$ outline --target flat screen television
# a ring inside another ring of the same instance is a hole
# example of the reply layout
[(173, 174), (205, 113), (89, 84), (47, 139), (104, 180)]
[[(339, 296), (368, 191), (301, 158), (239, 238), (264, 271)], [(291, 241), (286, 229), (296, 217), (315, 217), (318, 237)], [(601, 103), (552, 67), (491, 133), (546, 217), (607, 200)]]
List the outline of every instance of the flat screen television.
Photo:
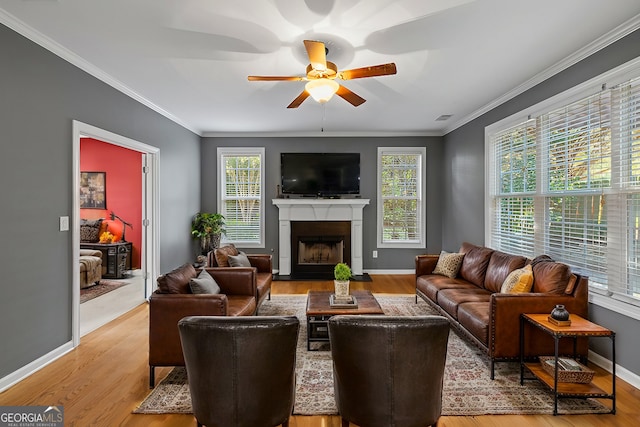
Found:
[(281, 190), (283, 195), (293, 195), (327, 197), (331, 197), (343, 195), (360, 195), (360, 153), (281, 153)]

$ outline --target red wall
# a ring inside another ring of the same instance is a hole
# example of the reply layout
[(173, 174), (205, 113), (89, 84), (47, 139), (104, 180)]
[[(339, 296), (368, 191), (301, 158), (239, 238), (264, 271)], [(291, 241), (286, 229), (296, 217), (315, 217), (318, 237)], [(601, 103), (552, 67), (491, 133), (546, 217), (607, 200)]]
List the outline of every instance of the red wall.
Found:
[(132, 268), (141, 268), (141, 256), (140, 252), (142, 235), (142, 153), (132, 150), (89, 138), (82, 138), (80, 148), (80, 171), (85, 172), (106, 172), (106, 209), (80, 209), (80, 217), (84, 219), (110, 219), (111, 212), (119, 216), (128, 223), (132, 224), (132, 228), (126, 227), (125, 239), (132, 243)]

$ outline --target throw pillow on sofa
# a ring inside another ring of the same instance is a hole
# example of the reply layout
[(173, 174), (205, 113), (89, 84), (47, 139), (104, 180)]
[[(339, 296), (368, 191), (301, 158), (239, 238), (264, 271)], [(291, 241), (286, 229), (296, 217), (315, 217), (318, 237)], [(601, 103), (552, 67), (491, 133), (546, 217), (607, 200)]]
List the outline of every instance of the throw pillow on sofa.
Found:
[(240, 252), (235, 256), (232, 255), (228, 256), (228, 261), (230, 266), (233, 267), (252, 267), (248, 258), (244, 253)]
[(459, 272), (462, 262), (464, 258), (464, 254), (460, 253), (449, 253), (445, 251), (442, 251), (439, 258), (435, 268), (434, 269), (433, 274), (442, 275), (451, 278), (455, 278)]
[(571, 271), (568, 265), (560, 262), (544, 262), (533, 265), (534, 281), (533, 288), (533, 292), (546, 293), (561, 294), (565, 293), (571, 275)]
[(197, 273), (194, 267), (189, 263), (185, 263), (185, 264), (167, 273), (162, 275), (157, 279), (158, 293), (170, 293), (185, 294), (192, 293), (189, 284), (191, 279), (197, 277)]
[(101, 226), (103, 220), (101, 219), (93, 220), (81, 219), (80, 228), (80, 243), (94, 243), (98, 242), (99, 238), (99, 234)]
[(239, 252), (233, 244), (228, 244), (228, 245), (215, 249), (214, 254), (217, 263), (219, 267), (229, 267), (230, 265), (228, 261), (228, 256), (237, 256)]
[(530, 292), (533, 285), (533, 271), (530, 263), (522, 268), (512, 271), (506, 278), (500, 290), (500, 293), (510, 293), (514, 294), (519, 293), (526, 293)]
[(189, 285), (193, 294), (220, 294), (220, 287), (212, 276), (208, 273), (206, 269), (203, 269), (197, 278), (190, 279)]

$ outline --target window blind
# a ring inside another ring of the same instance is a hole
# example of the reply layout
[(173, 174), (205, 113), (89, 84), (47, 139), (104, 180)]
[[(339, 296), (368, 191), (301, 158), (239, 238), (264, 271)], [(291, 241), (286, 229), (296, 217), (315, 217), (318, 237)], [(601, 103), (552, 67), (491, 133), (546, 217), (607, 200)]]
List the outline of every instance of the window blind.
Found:
[(616, 172), (615, 192), (620, 195), (616, 200), (621, 214), (615, 217), (616, 221), (615, 226), (619, 231), (620, 239), (619, 249), (620, 256), (610, 258), (610, 267), (617, 280), (611, 283), (608, 289), (614, 297), (625, 300), (630, 297), (640, 299), (640, 141), (640, 79), (636, 78), (620, 85), (612, 89), (612, 100), (614, 107), (612, 117), (612, 127), (614, 131), (614, 138), (618, 142), (613, 158), (613, 167)]
[(494, 212), (492, 224), (492, 246), (496, 249), (509, 253), (518, 254), (532, 258), (534, 257), (534, 201), (532, 197), (501, 197), (496, 199), (497, 207)]
[(542, 192), (546, 199), (545, 233), (538, 234), (538, 247), (544, 247), (549, 255), (572, 266), (577, 271), (588, 275), (592, 281), (605, 285), (608, 283), (607, 268), (607, 208), (604, 190), (611, 188), (611, 97), (609, 91), (604, 91), (543, 115), (539, 118), (540, 128), (540, 144), (544, 147), (541, 159)]
[(491, 243), (494, 248), (505, 252), (516, 253), (526, 256), (533, 257), (534, 251), (534, 196), (536, 189), (536, 120), (527, 120), (512, 127), (495, 134), (492, 139), (492, 147), (493, 153), (489, 167), (491, 176), (492, 187), (490, 191), (494, 196), (491, 219)]
[(543, 190), (554, 192), (589, 190), (611, 187), (611, 106), (610, 91), (605, 91), (548, 113), (540, 117), (540, 142), (547, 148), (541, 160), (544, 179)]

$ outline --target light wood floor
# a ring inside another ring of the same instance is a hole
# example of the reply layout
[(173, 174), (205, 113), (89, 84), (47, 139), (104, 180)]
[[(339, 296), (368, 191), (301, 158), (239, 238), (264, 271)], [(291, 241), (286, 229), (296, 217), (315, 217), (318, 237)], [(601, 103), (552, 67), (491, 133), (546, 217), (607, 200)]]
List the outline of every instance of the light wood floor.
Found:
[[(112, 322), (83, 337), (79, 347), (11, 388), (0, 394), (0, 405), (64, 405), (65, 426), (161, 426), (195, 427), (195, 419), (190, 415), (140, 415), (131, 413), (148, 394), (148, 307), (146, 302)], [(640, 420), (640, 392), (623, 381), (617, 380), (617, 415), (527, 416), (509, 416), (441, 417), (439, 427), (502, 426), (506, 427), (537, 426), (575, 427), (592, 426), (636, 426)], [(352, 282), (353, 289), (368, 289), (376, 293), (414, 293), (414, 275), (375, 275), (372, 282)], [(294, 282), (282, 281), (273, 283), (273, 294), (306, 293), (308, 289), (332, 290), (332, 282)], [(340, 418), (336, 416), (292, 416), (290, 427), (340, 427)], [(597, 372), (596, 380), (602, 388), (609, 389), (610, 375), (599, 368), (593, 367)], [(169, 372), (170, 368), (158, 368), (157, 376), (158, 381)]]

